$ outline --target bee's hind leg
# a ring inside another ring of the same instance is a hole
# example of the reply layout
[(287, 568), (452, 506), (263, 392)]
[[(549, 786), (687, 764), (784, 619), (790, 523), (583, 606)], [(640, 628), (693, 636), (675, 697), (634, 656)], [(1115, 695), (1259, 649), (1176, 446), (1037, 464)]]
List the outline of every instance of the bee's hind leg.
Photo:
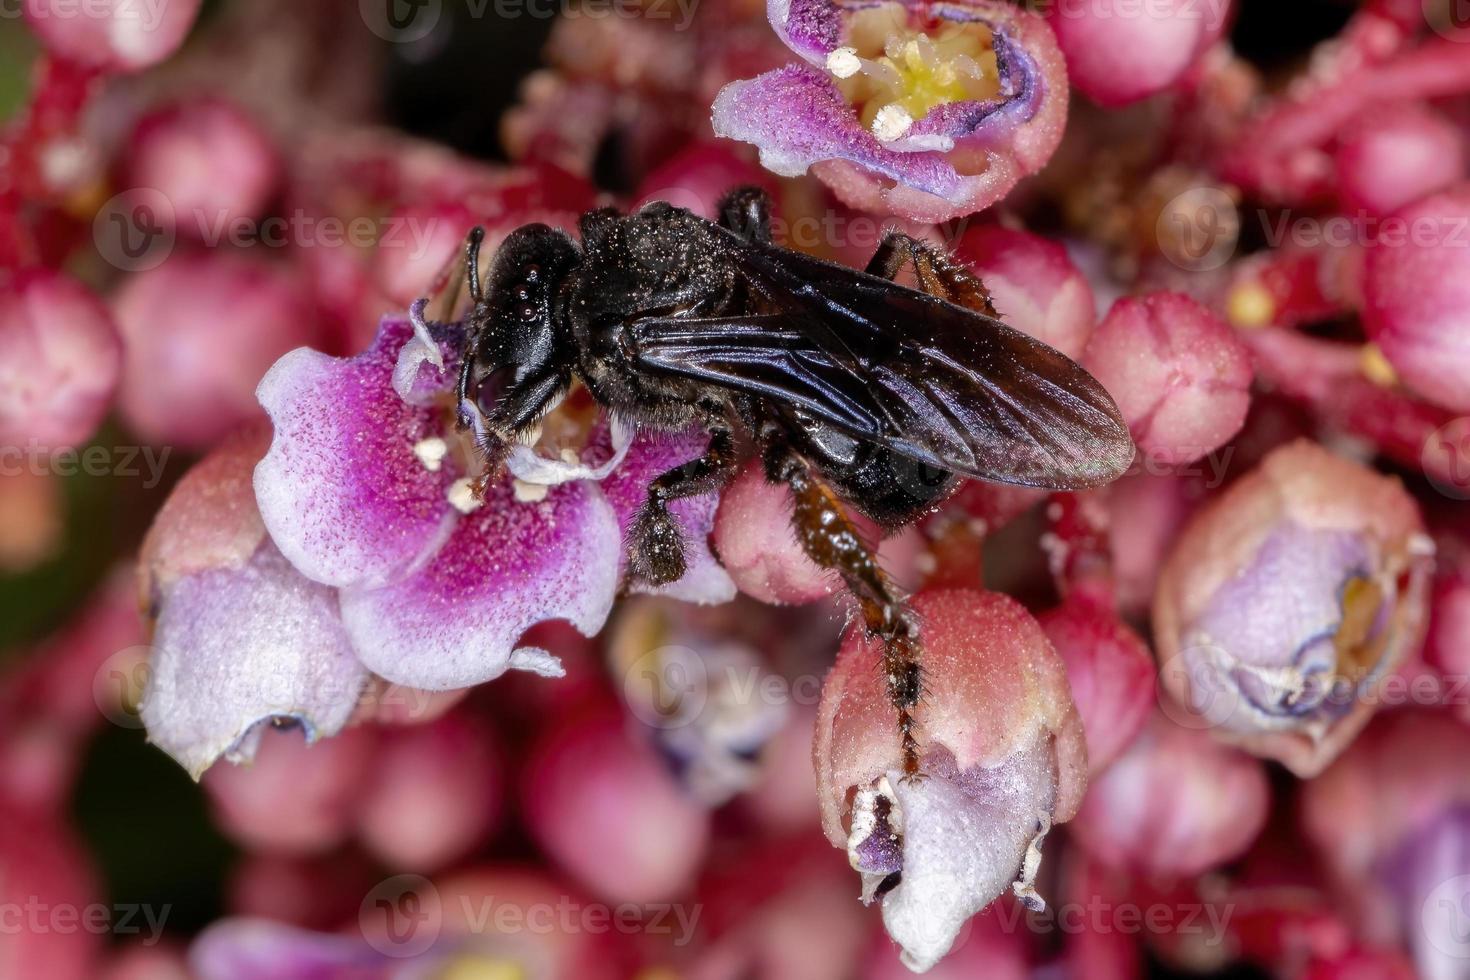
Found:
[(929, 244), (904, 233), (890, 231), (881, 242), (865, 269), (870, 274), (892, 280), (900, 273), (906, 260), (912, 262), (919, 288), (925, 292), (992, 317), (1000, 318), (989, 293), (980, 278), (963, 265)]
[(857, 601), (867, 632), (883, 642), (881, 667), (886, 677), (889, 699), (895, 709), (900, 734), (905, 778), (920, 779), (920, 753), (913, 711), (923, 694), (922, 648), (917, 625), (901, 591), (881, 568), (876, 555), (863, 541), (839, 498), (813, 471), (809, 464), (778, 438), (767, 444), (765, 462), (768, 479), (790, 486), (794, 502), (793, 525), (807, 556), (823, 567), (836, 570)]
[(629, 565), (631, 574), (653, 585), (663, 585), (680, 579), (687, 567), (682, 530), (667, 508), (671, 501), (712, 491), (724, 485), (732, 474), (737, 463), (733, 432), (727, 427), (712, 428), (710, 441), (705, 454), (663, 473), (650, 484), (648, 496), (630, 530)]

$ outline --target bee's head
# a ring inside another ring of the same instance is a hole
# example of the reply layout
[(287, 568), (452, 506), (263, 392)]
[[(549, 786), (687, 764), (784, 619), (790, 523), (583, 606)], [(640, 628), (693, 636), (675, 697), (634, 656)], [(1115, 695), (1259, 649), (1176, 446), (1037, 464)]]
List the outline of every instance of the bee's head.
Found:
[(574, 351), (561, 335), (555, 298), (566, 276), (580, 261), (579, 251), (568, 236), (543, 224), (532, 224), (512, 231), (497, 251), (483, 298), (471, 315), (471, 335), (460, 379), (459, 421), (474, 434), (476, 443), (491, 457), (498, 455), (504, 447), (534, 428), (541, 417), (554, 406), (570, 385)]

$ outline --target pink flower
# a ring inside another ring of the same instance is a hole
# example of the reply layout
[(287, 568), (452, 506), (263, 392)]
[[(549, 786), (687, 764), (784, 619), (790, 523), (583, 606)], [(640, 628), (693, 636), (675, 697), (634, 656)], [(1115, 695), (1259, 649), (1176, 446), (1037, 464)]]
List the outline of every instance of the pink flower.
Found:
[(813, 171), (849, 206), (926, 221), (940, 221), (981, 210), (1003, 197), (1021, 178), (1041, 168), (1059, 142), (1066, 115), (1067, 85), (1061, 56), (1045, 23), (1038, 16), (995, 0), (945, 4), (917, 1), (852, 7), (825, 0), (769, 0), (768, 16), (779, 37), (805, 61), (725, 86), (714, 101), (713, 121), (716, 134), (757, 145), (765, 168), (785, 177)]
[(206, 253), (172, 255), (161, 266), (132, 275), (111, 300), (126, 346), (120, 405), (130, 427), (151, 443), (202, 448), (213, 445), (234, 428), (261, 415), (253, 391), (274, 360), (298, 344), (319, 339), (318, 323), (296, 276), (287, 267), (217, 250)]
[(1363, 275), (1364, 323), (1370, 338), (1377, 344), (1407, 386), (1428, 400), (1460, 413), (1470, 409), (1470, 282), (1470, 184), (1462, 184), (1408, 206), (1385, 221), (1377, 238), (1367, 252)]
[(30, 25), (52, 52), (96, 68), (118, 71), (139, 71), (166, 59), (178, 49), (195, 21), (201, 0), (169, 0), (163, 3), (132, 3), (127, 0), (97, 0), (87, 3), (75, 3), (68, 0), (34, 0), (23, 7)]
[(1379, 701), (1374, 688), (1419, 643), (1426, 614), (1430, 542), (1423, 533), (1417, 506), (1398, 482), (1331, 454), (1314, 443), (1300, 441), (1279, 448), (1191, 520), (1177, 540), (1162, 573), (1154, 604), (1154, 632), (1164, 688), (1178, 705), (1169, 712), (1184, 723), (1207, 728), (1257, 754), (1277, 759), (1303, 777), (1324, 768), (1366, 723)]
[(1066, 58), (1068, 72), (1075, 88), (1103, 106), (1121, 106), (1161, 92), (1178, 84), (1208, 46), (1221, 35), (1230, 17), (1229, 2), (1199, 4), (1184, 0), (1166, 0), (1162, 3), (1134, 4), (1124, 0), (1052, 0), (1045, 5), (1047, 19)]
[(1155, 713), (1143, 731), (1090, 787), (1073, 827), (1078, 842), (1097, 860), (1134, 873), (1167, 877), (1196, 875), (1236, 858), (1247, 849), (1265, 824), (1271, 796), (1262, 763), (1238, 750), (1215, 742), (1207, 733), (1181, 727), (1163, 714)]
[(1041, 236), (996, 225), (984, 225), (969, 229), (954, 243), (953, 254), (981, 277), (994, 305), (1007, 324), (1025, 332), (1075, 360), (1080, 358), (1094, 327), (1097, 314), (1092, 289), (1063, 246)]
[(1252, 368), (1247, 350), (1227, 325), (1193, 299), (1177, 293), (1157, 293), (1117, 300), (1088, 343), (1083, 363), (1115, 398), (1143, 459), (1180, 466), (1198, 460), (1231, 439), (1243, 424), (1249, 403)]
[(86, 288), (57, 273), (40, 270), (25, 272), (0, 285), (0, 445), (46, 453), (88, 441), (107, 410), (121, 374), (122, 348), (113, 321), (101, 304)]
[(926, 778), (908, 781), (902, 776), (900, 737), (879, 663), (880, 645), (852, 627), (823, 688), (814, 754), (824, 831), (834, 846), (844, 849), (861, 878), (864, 901), (880, 899), (887, 933), (902, 947), (904, 964), (921, 973), (947, 954), (966, 921), (1008, 889), (1027, 905), (1044, 906), (1035, 889), (1042, 842), (1050, 828), (1073, 817), (1086, 784), (1086, 752), (1081, 723), (1072, 704), (1062, 664), (1036, 622), (1015, 601), (998, 594), (964, 590), (923, 592), (912, 600), (924, 647), (925, 695), (915, 710)]

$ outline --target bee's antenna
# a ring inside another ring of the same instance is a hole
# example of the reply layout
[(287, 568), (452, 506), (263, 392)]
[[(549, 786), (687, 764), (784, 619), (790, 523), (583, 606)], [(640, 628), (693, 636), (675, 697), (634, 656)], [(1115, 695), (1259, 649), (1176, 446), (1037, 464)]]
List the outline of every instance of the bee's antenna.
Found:
[(483, 301), (479, 272), (479, 255), (485, 232), (483, 226), (475, 226), (469, 234), (466, 250), (466, 269), (471, 297), (477, 305)]

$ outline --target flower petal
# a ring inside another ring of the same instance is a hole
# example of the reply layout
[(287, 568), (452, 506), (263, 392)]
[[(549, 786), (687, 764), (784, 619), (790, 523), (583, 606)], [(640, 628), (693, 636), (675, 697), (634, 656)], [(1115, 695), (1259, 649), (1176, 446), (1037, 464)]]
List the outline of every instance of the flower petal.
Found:
[(374, 589), (346, 589), (341, 596), (343, 619), (367, 666), (390, 681), (432, 691), (466, 687), (490, 680), (514, 667), (544, 674), (559, 673), (559, 664), (545, 652), (514, 649), (524, 630), (545, 620), (566, 619), (588, 636), (600, 629), (611, 608), (617, 584), (620, 547), (617, 517), (594, 483), (580, 482), (551, 487), (543, 500), (531, 504), (516, 500), (510, 480), (488, 487), (482, 505), (461, 519), (444, 545), (420, 570), (391, 585)]
[(418, 442), (439, 435), (440, 422), (430, 409), (404, 403), (391, 384), (399, 351), (414, 333), (406, 320), (385, 319), (371, 348), (352, 359), (339, 359), (303, 347), (282, 357), (261, 382), (257, 395), (276, 427), (271, 449), (255, 470), (255, 489), (262, 517), (277, 546), (305, 576), (335, 586), (370, 586), (386, 583), (435, 548), (451, 528), (455, 515), (444, 494), (455, 475), (446, 468), (431, 471), (413, 451)]
[(773, 29), (784, 44), (807, 61), (820, 65), (828, 54), (839, 46), (842, 33), (842, 25), (838, 8), (831, 0), (767, 0), (767, 17)]
[(1054, 753), (1038, 744), (992, 768), (978, 767), (961, 772), (940, 754), (926, 762), (930, 779), (907, 782), (897, 770), (887, 776), (902, 818), (903, 857), (900, 880), (882, 899), (883, 921), (890, 936), (901, 946), (904, 965), (920, 973), (930, 968), (948, 952), (966, 921), (1011, 887), (1025, 903), (1040, 903), (1032, 888), (1035, 869), (1032, 852), (1049, 829), (1057, 779)]
[(518, 443), (511, 450), (506, 460), (506, 467), (515, 478), (526, 483), (549, 486), (580, 480), (602, 481), (621, 465), (633, 441), (635, 429), (614, 416), (609, 422), (611, 455), (599, 463), (590, 463), (582, 460), (572, 463), (540, 455), (530, 446)]
[(339, 621), (335, 592), (301, 576), (271, 543), (265, 542), (244, 567), (212, 569), (183, 577), (163, 591), (142, 714), (150, 738), (197, 778), (222, 756), (235, 763), (253, 757), (262, 722), (285, 717), (303, 724), (308, 740), (338, 732), (350, 717), (368, 675), (355, 656)]
[[(708, 435), (696, 428), (679, 434), (642, 433), (635, 439), (623, 465), (602, 483), (602, 488), (618, 517), (625, 544), (620, 551), (624, 568), (629, 529), (647, 498), (649, 485), (662, 473), (700, 456), (708, 445)], [(669, 509), (683, 531), (687, 569), (678, 581), (658, 588), (635, 582), (632, 591), (709, 604), (727, 602), (735, 597), (735, 585), (713, 554), (708, 544), (720, 496), (713, 492), (671, 502)]]

